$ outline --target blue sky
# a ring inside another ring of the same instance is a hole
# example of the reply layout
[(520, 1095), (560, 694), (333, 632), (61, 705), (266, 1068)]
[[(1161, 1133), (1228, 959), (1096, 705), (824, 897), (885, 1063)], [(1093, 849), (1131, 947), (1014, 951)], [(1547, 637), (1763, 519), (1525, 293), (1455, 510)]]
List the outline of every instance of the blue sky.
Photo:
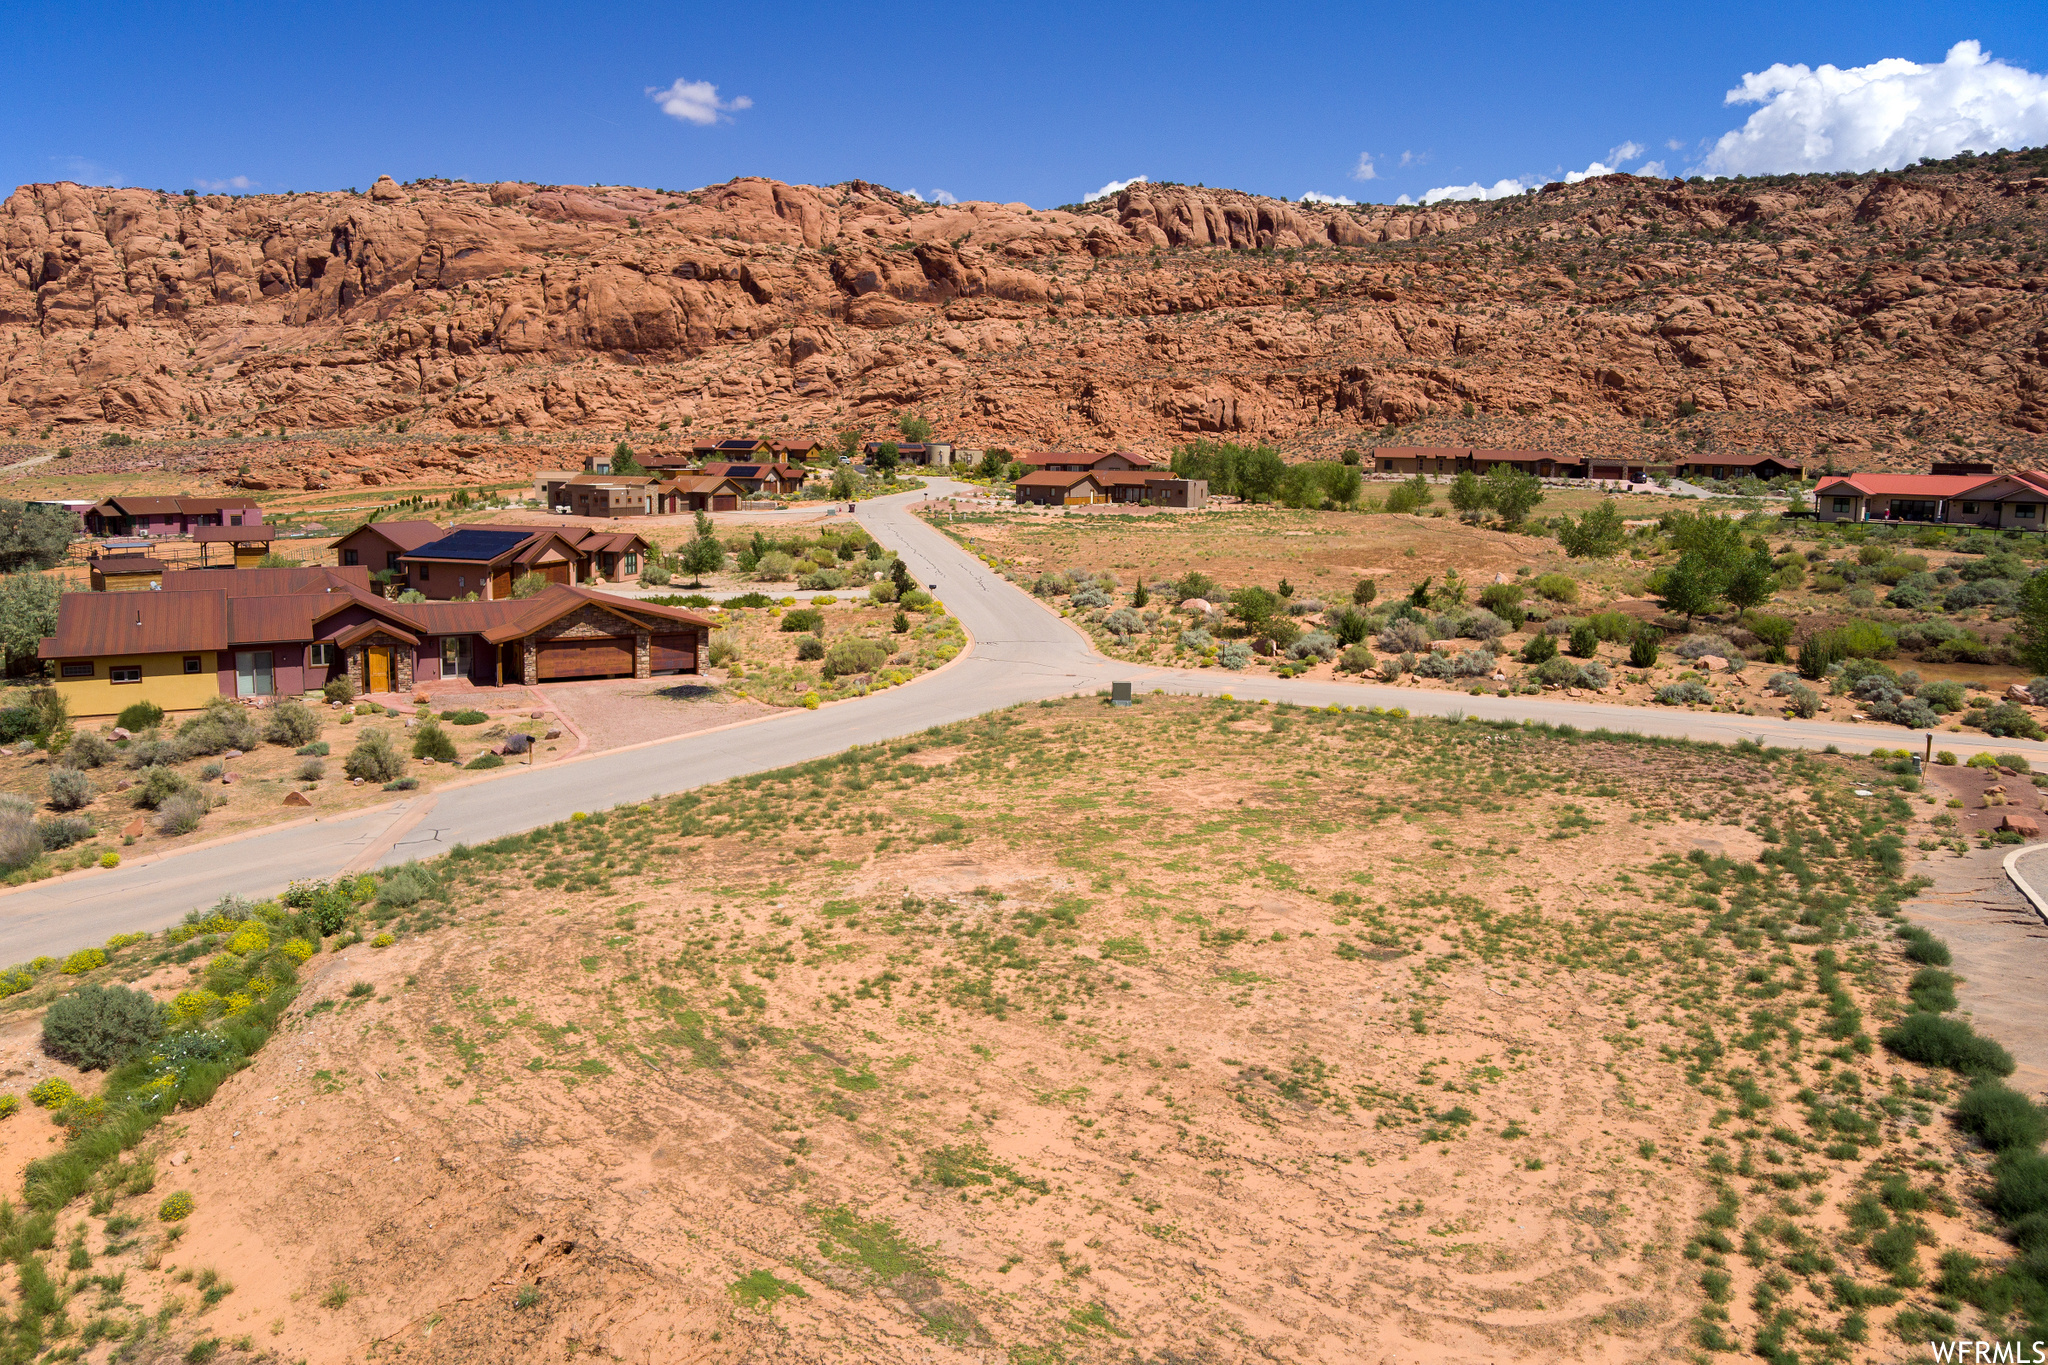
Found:
[[(857, 177), (923, 193), (1056, 206), (1135, 175), (1297, 197), (1308, 191), (1383, 202), (1458, 185), (1551, 179), (1636, 148), (1613, 164), (1689, 169), (1763, 106), (1723, 104), (1744, 76), (1781, 63), (1861, 67), (1890, 58), (1937, 65), (1958, 41), (1974, 40), (1999, 61), (2004, 114), (1991, 132), (2048, 142), (2048, 68), (2048, 8), (2040, 4), (1960, 4), (1420, 5), (1068, 4), (953, 6), (526, 4), (177, 5), (30, 1), (15, 13), (1, 58), (9, 116), (0, 145), (0, 179), (285, 190), (366, 186), (379, 174), (693, 187), (748, 173), (819, 184)], [(1776, 169), (1828, 119), (1853, 122), (1869, 112), (1798, 99), (1775, 111), (1781, 125), (1722, 158), (1726, 169)], [(677, 118), (650, 95), (682, 81), (715, 85), (719, 111), (684, 87)], [(1821, 126), (1835, 146), (1889, 135)], [(1941, 88), (1973, 95), (1969, 71)]]

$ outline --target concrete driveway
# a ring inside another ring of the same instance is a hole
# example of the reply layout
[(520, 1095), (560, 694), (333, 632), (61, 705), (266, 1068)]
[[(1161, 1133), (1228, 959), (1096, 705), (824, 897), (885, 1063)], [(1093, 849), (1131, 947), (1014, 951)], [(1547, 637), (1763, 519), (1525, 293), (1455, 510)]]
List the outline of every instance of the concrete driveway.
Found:
[[(0, 893), (0, 962), (18, 962), (99, 943), (117, 932), (160, 929), (228, 893), (257, 897), (280, 891), (291, 881), (434, 856), (459, 843), (477, 843), (593, 811), (800, 762), (1032, 700), (1094, 691), (1125, 679), (1138, 689), (1315, 704), (1404, 706), (1412, 713), (1546, 722), (1720, 742), (1750, 739), (1775, 746), (1856, 750), (1917, 745), (1922, 736), (1892, 728), (1593, 704), (1541, 697), (1491, 697), (1328, 682), (1295, 682), (1210, 670), (1139, 667), (1103, 659), (1080, 632), (913, 515), (925, 491), (862, 502), (857, 516), (876, 538), (898, 550), (916, 580), (931, 585), (973, 636), (971, 648), (945, 670), (871, 696), (514, 773), (368, 812), (281, 828)], [(2048, 745), (2006, 740), (1997, 746), (2048, 763)], [(929, 493), (967, 487), (934, 478)]]

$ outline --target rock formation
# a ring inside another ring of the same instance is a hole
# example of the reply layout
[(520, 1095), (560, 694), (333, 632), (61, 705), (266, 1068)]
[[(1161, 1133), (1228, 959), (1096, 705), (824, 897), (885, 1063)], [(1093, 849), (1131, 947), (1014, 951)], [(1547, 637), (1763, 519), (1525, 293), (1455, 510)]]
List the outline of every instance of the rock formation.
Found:
[(89, 446), (111, 431), (145, 442), (106, 459), (241, 468), (250, 452), (219, 444), (275, 432), (321, 436), (349, 454), (282, 477), (376, 483), (402, 455), (520, 472), (559, 459), (529, 442), (650, 430), (828, 434), (916, 410), (965, 445), (1165, 448), (1200, 434), (1272, 441), (1294, 456), (1389, 440), (1671, 454), (1700, 449), (1834, 454), (1845, 463), (1916, 468), (1955, 441), (2000, 464), (2040, 463), (2048, 427), (2048, 269), (2043, 263), (2042, 156), (2024, 153), (1878, 175), (1685, 184), (1615, 175), (1505, 201), (1413, 208), (1295, 204), (1200, 187), (1142, 184), (1100, 203), (1048, 211), (988, 202), (933, 206), (864, 181), (814, 188), (749, 178), (693, 191), (377, 179), (368, 191), (234, 197), (48, 184), (19, 188), (0, 209), (0, 424), (20, 447)]

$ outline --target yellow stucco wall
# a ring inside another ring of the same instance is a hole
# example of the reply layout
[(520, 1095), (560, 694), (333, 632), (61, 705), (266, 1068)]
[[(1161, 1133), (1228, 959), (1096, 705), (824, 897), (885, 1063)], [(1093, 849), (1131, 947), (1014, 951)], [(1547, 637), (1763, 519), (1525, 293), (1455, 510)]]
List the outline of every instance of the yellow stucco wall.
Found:
[[(137, 701), (148, 700), (168, 711), (199, 709), (209, 698), (219, 694), (216, 652), (200, 650), (201, 672), (187, 675), (183, 670), (184, 653), (174, 654), (105, 657), (94, 659), (94, 677), (65, 680), (59, 663), (53, 683), (74, 717), (112, 716)], [(142, 681), (117, 684), (108, 681), (112, 666), (138, 664), (142, 666)]]

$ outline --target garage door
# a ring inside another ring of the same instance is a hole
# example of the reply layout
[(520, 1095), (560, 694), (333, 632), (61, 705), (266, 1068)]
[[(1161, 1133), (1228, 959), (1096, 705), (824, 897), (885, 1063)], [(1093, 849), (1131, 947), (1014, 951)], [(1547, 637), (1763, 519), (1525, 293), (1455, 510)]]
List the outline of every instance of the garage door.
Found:
[(633, 639), (612, 637), (604, 639), (544, 641), (539, 644), (537, 654), (537, 675), (540, 680), (617, 676), (631, 676), (634, 672)]
[(538, 565), (538, 572), (551, 584), (569, 585), (572, 581), (570, 565), (565, 562), (557, 561)]
[(653, 635), (651, 646), (651, 670), (656, 673), (675, 672), (696, 673), (696, 633)]

